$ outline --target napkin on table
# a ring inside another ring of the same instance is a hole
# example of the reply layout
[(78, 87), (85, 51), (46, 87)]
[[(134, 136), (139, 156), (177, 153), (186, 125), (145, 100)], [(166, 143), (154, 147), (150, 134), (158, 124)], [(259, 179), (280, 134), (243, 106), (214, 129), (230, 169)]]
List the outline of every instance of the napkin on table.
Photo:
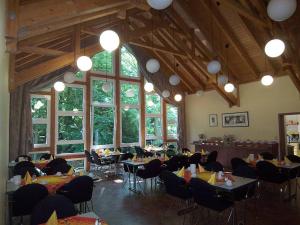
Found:
[(182, 169), (181, 169), (177, 172), (177, 176), (181, 177), (185, 176), (184, 175), (185, 168), (183, 166)]
[(284, 160), (285, 164), (287, 164), (288, 165), (292, 163), (285, 155)]
[(208, 181), (209, 184), (214, 185), (216, 184), (216, 173), (213, 173)]
[(110, 151), (107, 147), (107, 149), (105, 149), (104, 153), (106, 156), (110, 155)]
[(69, 171), (67, 173), (68, 176), (70, 176), (74, 174), (74, 170), (72, 166)]
[(205, 172), (207, 171), (199, 164), (198, 165), (198, 169), (200, 173)]
[(58, 221), (56, 211), (54, 211), (46, 223), (46, 225), (58, 225)]
[(25, 185), (33, 183), (32, 182), (32, 178), (29, 172), (27, 171), (25, 175), (24, 180)]

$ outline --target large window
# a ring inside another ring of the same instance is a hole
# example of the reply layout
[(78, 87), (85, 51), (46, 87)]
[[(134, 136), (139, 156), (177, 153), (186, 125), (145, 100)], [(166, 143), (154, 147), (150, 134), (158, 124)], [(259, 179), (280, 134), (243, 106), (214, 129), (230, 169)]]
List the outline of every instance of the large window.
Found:
[(136, 78), (139, 77), (139, 70), (137, 61), (135, 57), (124, 47), (122, 47), (121, 50), (121, 65), (120, 72), (122, 76), (127, 76)]
[(45, 147), (49, 147), (50, 145), (50, 96), (44, 95), (32, 95), (31, 98), (31, 109), (32, 117), (33, 139), (33, 143), (35, 148)]
[(85, 123), (84, 100), (84, 87), (80, 85), (68, 85), (63, 92), (57, 93), (57, 99), (56, 120), (57, 124), (56, 131), (56, 150), (57, 154), (61, 154), (80, 153), (84, 151), (85, 135)]
[(162, 143), (162, 125), (161, 104), (161, 99), (159, 95), (155, 93), (145, 94), (145, 104), (146, 110), (145, 108), (146, 113), (145, 117), (146, 121), (146, 144), (157, 145), (163, 144)]
[(121, 143), (126, 145), (131, 144), (131, 145), (138, 144), (139, 144), (140, 130), (140, 106), (139, 93), (140, 87), (139, 83), (127, 82), (121, 82), (120, 85), (120, 90), (121, 112), (121, 122), (122, 130)]
[(92, 57), (93, 66), (92, 67), (92, 71), (98, 73), (102, 73), (113, 74), (113, 53), (105, 51), (103, 51), (96, 54)]
[(167, 138), (170, 139), (177, 139), (178, 135), (178, 108), (172, 105), (168, 104), (167, 105)]
[[(114, 95), (115, 89), (113, 80), (109, 80), (93, 78), (91, 81), (92, 93), (92, 118), (92, 145), (95, 147), (110, 147), (114, 146), (115, 141), (114, 140), (114, 132), (115, 116)], [(110, 84), (111, 90), (107, 92), (102, 91), (102, 86), (107, 82)]]

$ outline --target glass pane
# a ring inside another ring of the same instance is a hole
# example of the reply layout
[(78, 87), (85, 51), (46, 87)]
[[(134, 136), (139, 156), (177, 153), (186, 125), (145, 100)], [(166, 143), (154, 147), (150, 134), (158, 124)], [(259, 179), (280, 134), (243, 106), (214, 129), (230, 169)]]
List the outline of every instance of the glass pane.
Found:
[(121, 103), (124, 104), (138, 105), (139, 103), (139, 86), (138, 84), (128, 83), (121, 83)]
[(94, 80), (93, 79), (92, 84), (93, 102), (96, 103), (109, 103), (113, 104), (113, 92), (114, 94), (113, 82), (109, 80), (107, 82), (110, 83), (111, 87), (111, 90), (108, 92), (107, 93), (102, 90), (102, 87), (104, 83), (106, 83), (106, 80)]
[(178, 117), (178, 111), (177, 107), (173, 106), (168, 104), (167, 107), (167, 132), (168, 136), (171, 135), (175, 135), (177, 136)]
[(31, 106), (32, 118), (47, 118), (47, 105), (48, 103), (46, 98), (40, 97), (32, 97), (31, 100)]
[(79, 71), (78, 70), (75, 74), (75, 77), (80, 80), (82, 80), (84, 78), (85, 72)]
[(83, 111), (83, 88), (77, 87), (66, 87), (64, 91), (59, 93), (59, 97), (58, 110), (61, 111), (75, 111), (73, 112), (79, 111)]
[(122, 143), (138, 143), (139, 141), (139, 117), (140, 117), (138, 109), (122, 109)]
[(160, 137), (162, 133), (161, 130), (162, 130), (161, 127), (161, 118), (149, 117), (147, 118), (146, 119), (146, 135), (149, 136), (155, 136)]
[(84, 159), (79, 159), (81, 160), (67, 160), (67, 163), (73, 167), (75, 169), (84, 169)]
[(146, 113), (151, 114), (160, 114), (161, 112), (161, 99), (159, 95), (157, 94), (155, 94), (149, 95), (147, 93), (146, 98)]
[(105, 72), (112, 74), (113, 72), (113, 57), (112, 53), (106, 52), (107, 51), (103, 51), (96, 54), (92, 57), (93, 66), (92, 67), (92, 71), (102, 72), (106, 73)]
[(94, 107), (94, 119), (93, 140), (93, 145), (104, 145), (113, 144), (114, 132), (114, 110), (113, 108), (103, 107)]
[(139, 77), (139, 73), (138, 64), (136, 58), (124, 47), (122, 47), (121, 50), (121, 75), (133, 77)]
[(32, 125), (33, 127), (33, 144), (47, 144), (47, 124), (34, 124)]
[(57, 154), (72, 153), (79, 153), (84, 152), (84, 144), (65, 144), (63, 145), (57, 145)]
[(83, 138), (83, 133), (82, 135), (83, 130), (83, 126), (82, 122), (83, 118), (80, 116), (59, 116), (58, 119), (58, 140), (82, 140)]
[[(40, 160), (41, 156), (46, 153), (46, 152), (33, 152), (29, 152), (29, 154), (33, 161)], [(51, 152), (47, 152), (48, 153), (49, 153)]]
[(150, 145), (160, 147), (163, 145), (163, 140), (159, 139), (147, 139), (146, 141), (146, 145)]

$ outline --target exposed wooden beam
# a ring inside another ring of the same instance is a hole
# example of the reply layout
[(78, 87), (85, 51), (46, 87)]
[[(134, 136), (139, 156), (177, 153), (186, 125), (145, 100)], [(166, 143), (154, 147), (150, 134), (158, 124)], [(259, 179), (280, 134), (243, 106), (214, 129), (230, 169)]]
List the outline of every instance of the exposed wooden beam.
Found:
[(296, 72), (295, 71), (292, 66), (289, 66), (288, 68), (289, 74), (288, 72), (289, 76), (297, 89), (300, 94), (300, 82), (299, 77), (298, 77)]
[(17, 38), (19, 22), (19, 5), (20, 0), (6, 0), (6, 4), (7, 8), (6, 13), (7, 11), (6, 22), (6, 32), (5, 36), (7, 41), (6, 45), (7, 47), (7, 51), (12, 52), (16, 52), (17, 50)]
[(60, 56), (66, 53), (66, 52), (58, 50), (46, 48), (37, 47), (33, 46), (22, 46), (18, 48), (18, 52), (32, 53), (34, 54), (50, 56)]

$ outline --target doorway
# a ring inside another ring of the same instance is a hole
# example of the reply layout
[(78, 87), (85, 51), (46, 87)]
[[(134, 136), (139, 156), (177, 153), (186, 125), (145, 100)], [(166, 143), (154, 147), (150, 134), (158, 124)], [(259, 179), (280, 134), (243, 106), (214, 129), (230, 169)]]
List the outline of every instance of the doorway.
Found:
[(293, 154), (299, 156), (300, 156), (300, 112), (295, 112), (297, 113), (283, 113), (279, 114), (279, 126), (280, 146), (280, 152), (286, 154)]

